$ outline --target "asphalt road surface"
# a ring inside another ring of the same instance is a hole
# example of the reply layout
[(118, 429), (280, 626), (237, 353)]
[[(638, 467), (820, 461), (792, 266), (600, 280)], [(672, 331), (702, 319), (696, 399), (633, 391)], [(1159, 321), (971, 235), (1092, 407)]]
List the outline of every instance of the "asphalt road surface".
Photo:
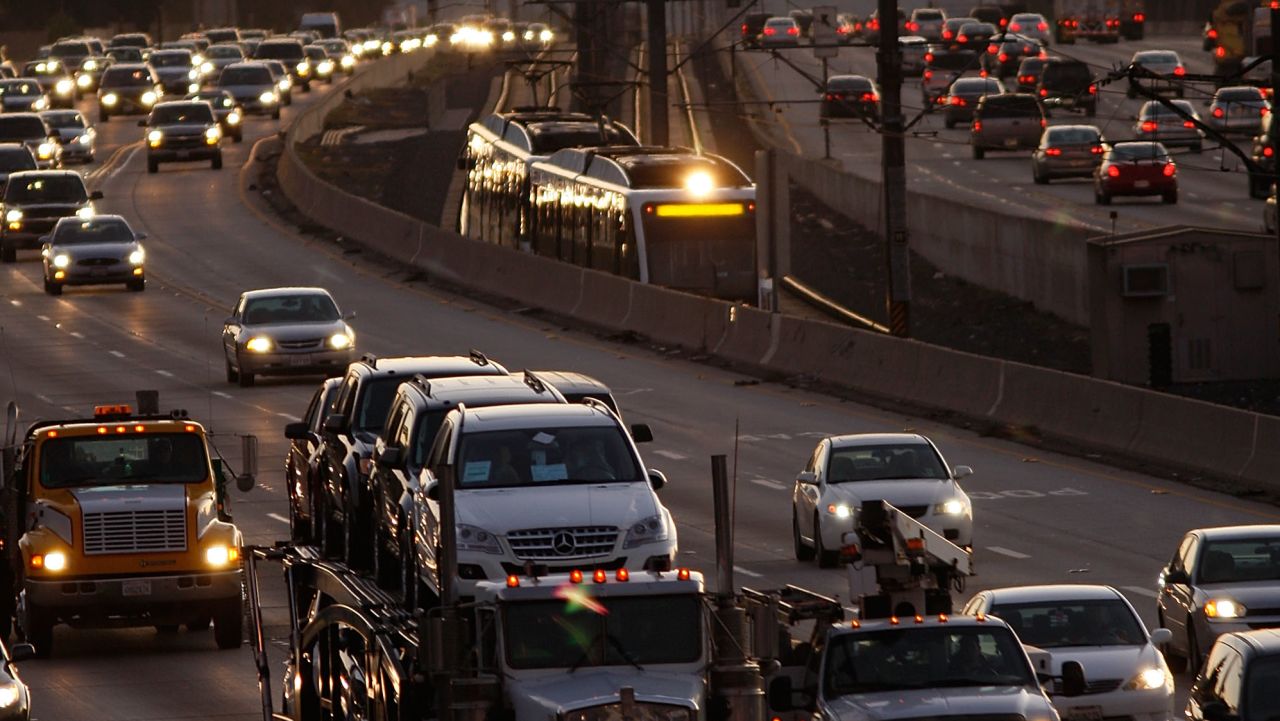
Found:
[[(255, 141), (278, 130), (271, 120), (249, 119), (244, 144), (226, 147), (226, 170), (213, 171), (205, 164), (163, 166), (159, 175), (148, 175), (136, 146), (142, 131), (123, 117), (100, 128), (100, 158), (119, 152), (107, 169), (88, 167), (106, 197), (99, 209), (122, 214), (145, 233), (150, 279), (146, 293), (70, 288), (58, 299), (42, 293), (36, 253), (21, 254), (19, 264), (0, 266), (0, 388), (20, 402), (26, 420), (87, 412), (94, 403), (130, 401), (136, 389), (158, 389), (163, 407), (184, 407), (216, 431), (234, 454), (234, 434), (255, 433), (262, 439), (260, 486), (233, 499), (235, 517), (250, 543), (269, 543), (288, 535), (282, 426), (302, 412), (316, 379), (266, 380), (247, 390), (224, 383), (219, 330), (233, 300), (245, 289), (285, 285), (318, 285), (330, 288), (345, 311), (357, 310), (358, 347), (381, 355), (462, 353), (477, 347), (510, 367), (565, 368), (592, 374), (613, 386), (630, 421), (652, 423), (658, 441), (641, 449), (648, 463), (665, 471), (671, 481), (661, 494), (678, 521), (682, 563), (710, 573), (714, 563), (709, 455), (736, 452), (738, 583), (763, 588), (790, 582), (846, 598), (842, 572), (799, 563), (791, 555), (790, 483), (822, 434), (911, 429), (932, 436), (952, 464), (971, 464), (977, 473), (963, 483), (975, 500), (977, 575), (969, 589), (1043, 582), (1113, 583), (1131, 598), (1149, 624), (1154, 623), (1154, 578), (1185, 528), (1279, 520), (1277, 509), (978, 435), (919, 418), (766, 383), (738, 386), (738, 374), (588, 335), (406, 280), (403, 270), (376, 265), (304, 236), (272, 216), (250, 190), (258, 164), (244, 167)], [(54, 659), (23, 664), (39, 720), (258, 719), (259, 704), (250, 650), (218, 652), (209, 632), (162, 635), (151, 629), (82, 631), (59, 627)], [(265, 591), (278, 612), (283, 590), (274, 582)], [(311, 100), (301, 94), (285, 120)]]

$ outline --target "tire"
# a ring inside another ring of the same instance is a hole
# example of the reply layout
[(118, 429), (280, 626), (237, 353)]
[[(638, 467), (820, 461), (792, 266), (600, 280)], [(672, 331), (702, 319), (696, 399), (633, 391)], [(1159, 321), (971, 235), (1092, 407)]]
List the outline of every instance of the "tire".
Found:
[[(1187, 667), (1187, 657), (1178, 654), (1171, 643), (1160, 646), (1159, 650), (1164, 657), (1167, 665), (1171, 673), (1177, 674), (1184, 673)], [(1164, 627), (1164, 621), (1162, 613), (1158, 613), (1158, 627)]]
[(223, 165), (223, 160), (220, 152), (212, 158), (211, 163), (211, 168), (214, 170), (218, 170), (222, 169)]
[(238, 373), (238, 383), (240, 387), (245, 388), (254, 387), (255, 383), (255, 377), (253, 373), (245, 371), (242, 368)]
[(1178, 195), (1176, 190), (1167, 192), (1162, 195), (1162, 199), (1163, 203), (1168, 204), (1177, 204), (1178, 200)]
[(985, 155), (985, 151), (982, 147), (974, 146), (972, 149), (973, 158), (976, 160), (980, 160), (984, 159)]
[(45, 293), (51, 296), (60, 296), (63, 291), (63, 285), (46, 280), (44, 283), (44, 289)]
[(16, 256), (17, 252), (15, 247), (7, 245), (0, 241), (0, 263), (12, 263), (16, 262)]
[(281, 112), (278, 103), (273, 109), (271, 117), (276, 120), (279, 120), (281, 116)]
[(207, 631), (210, 627), (212, 623), (212, 616), (204, 615), (185, 624), (186, 630), (189, 632), (200, 632)]
[(1103, 192), (1095, 192), (1095, 199), (1097, 204), (1102, 205), (1111, 205), (1112, 199), (1110, 195)]
[(226, 379), (228, 383), (237, 383), (239, 378), (239, 373), (231, 364), (229, 360), (224, 359), (226, 374)]
[(148, 157), (147, 166), (147, 172), (150, 174), (154, 174), (158, 172), (159, 168), (159, 162)]
[(54, 620), (52, 616), (38, 607), (35, 607), (27, 600), (22, 626), (26, 641), (32, 644), (35, 648), (37, 658), (46, 659), (52, 657)]
[(414, 609), (420, 598), (419, 591), (420, 583), (415, 562), (416, 554), (413, 549), (412, 534), (407, 532), (407, 528), (403, 527), (399, 538), (400, 552), (400, 585), (405, 608)]
[(126, 282), (127, 289), (131, 292), (140, 292), (144, 291), (146, 282), (145, 279), (138, 279)]
[(220, 650), (228, 650), (240, 648), (243, 643), (243, 608), (241, 600), (239, 596), (219, 603), (213, 614), (214, 634), (215, 643)]
[(1043, 175), (1036, 171), (1033, 166), (1033, 180), (1035, 184), (1042, 185), (1048, 185), (1050, 181), (1048, 177)]
[(811, 546), (807, 546), (802, 542), (798, 521), (793, 510), (793, 552), (797, 561), (808, 562), (813, 560), (815, 556), (815, 549)]
[(838, 562), (838, 551), (835, 552), (826, 550), (823, 544), (818, 515), (815, 513), (814, 524), (814, 552), (819, 568), (835, 568)]
[(1194, 678), (1198, 675), (1203, 663), (1201, 656), (1199, 643), (1193, 627), (1188, 628), (1188, 645), (1187, 664), (1186, 668), (1188, 673)]

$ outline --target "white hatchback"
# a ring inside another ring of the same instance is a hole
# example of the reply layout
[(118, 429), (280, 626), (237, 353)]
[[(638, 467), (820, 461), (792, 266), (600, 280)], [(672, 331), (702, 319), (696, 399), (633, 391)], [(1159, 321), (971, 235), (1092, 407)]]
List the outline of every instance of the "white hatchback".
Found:
[(972, 504), (956, 480), (971, 474), (973, 470), (966, 466), (949, 467), (929, 438), (916, 434), (855, 434), (829, 437), (820, 441), (804, 469), (797, 477), (793, 492), (793, 542), (796, 559), (803, 560), (817, 559), (820, 566), (828, 567), (836, 565), (843, 534), (854, 530), (855, 516), (863, 501), (884, 500), (911, 516), (957, 545), (968, 547), (972, 545)]
[(1171, 633), (1165, 628), (1149, 633), (1128, 600), (1111, 586), (1062, 584), (993, 589), (976, 594), (964, 607), (964, 614), (987, 614), (1001, 619), (1013, 629), (1024, 645), (1052, 653), (1051, 675), (1060, 676), (1062, 662), (1077, 661), (1087, 670), (1085, 694), (1069, 698), (1052, 692), (1060, 691), (1057, 680), (1046, 686), (1063, 721), (1101, 721), (1105, 718), (1124, 718), (1136, 721), (1169, 721), (1174, 715), (1174, 679), (1157, 647), (1170, 641)]

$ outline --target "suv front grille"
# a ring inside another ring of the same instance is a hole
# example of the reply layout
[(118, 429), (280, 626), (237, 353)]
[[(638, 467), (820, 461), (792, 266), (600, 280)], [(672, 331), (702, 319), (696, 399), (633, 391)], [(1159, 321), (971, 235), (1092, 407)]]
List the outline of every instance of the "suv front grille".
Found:
[(309, 350), (317, 348), (324, 340), (320, 338), (314, 339), (290, 340), (277, 341), (277, 345), (284, 350)]
[[(1107, 693), (1117, 690), (1122, 684), (1122, 679), (1101, 679), (1099, 680), (1091, 680), (1086, 683), (1084, 694), (1087, 695)], [(1052, 688), (1054, 694), (1062, 694), (1062, 685), (1060, 680), (1055, 679), (1052, 683)]]
[(187, 549), (186, 511), (183, 507), (167, 510), (129, 511), (85, 513), (83, 519), (84, 552), (89, 555), (96, 554), (149, 552), (181, 552)]
[(121, 259), (115, 258), (87, 258), (76, 261), (78, 266), (85, 266), (89, 267), (114, 265), (119, 263)]
[(573, 528), (552, 528), (519, 530), (507, 533), (507, 540), (517, 558), (524, 560), (562, 560), (586, 558), (608, 555), (615, 548), (619, 532), (616, 527), (577, 527)]

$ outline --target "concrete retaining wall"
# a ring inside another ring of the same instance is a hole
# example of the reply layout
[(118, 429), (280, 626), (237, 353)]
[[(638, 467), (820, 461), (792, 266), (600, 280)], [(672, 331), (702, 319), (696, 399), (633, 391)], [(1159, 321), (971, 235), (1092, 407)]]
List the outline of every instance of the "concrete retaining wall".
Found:
[[(1280, 494), (1280, 419), (1057, 371), (988, 358), (821, 321), (776, 314), (654, 286), (467, 239), (347, 193), (318, 179), (301, 163), (293, 144), (320, 130), (330, 102), (308, 110), (291, 126), (279, 166), (280, 185), (288, 197), (313, 220), (406, 265), (411, 265), (450, 283), (494, 294), (609, 329), (639, 333), (660, 344), (677, 346), (767, 372), (807, 376), (867, 395), (989, 422), (1036, 428), (1041, 434), (1102, 452), (1235, 481)], [(403, 68), (355, 76), (360, 88), (404, 77)]]

